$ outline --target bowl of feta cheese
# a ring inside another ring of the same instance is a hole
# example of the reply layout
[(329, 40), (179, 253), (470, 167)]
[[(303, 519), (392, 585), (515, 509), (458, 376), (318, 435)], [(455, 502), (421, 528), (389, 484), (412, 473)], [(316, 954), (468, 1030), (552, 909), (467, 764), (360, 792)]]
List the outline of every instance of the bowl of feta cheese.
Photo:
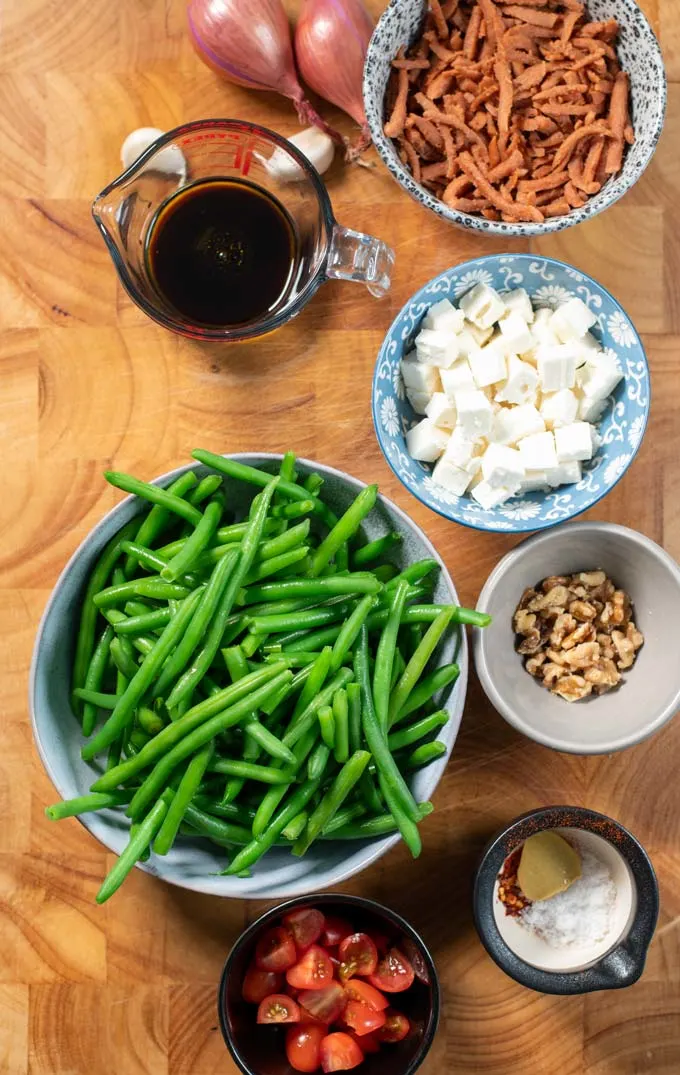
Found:
[(523, 532), (546, 528), (571, 518), (593, 506), (621, 479), (639, 449), (646, 426), (650, 403), (649, 370), (644, 348), (632, 321), (613, 296), (590, 276), (562, 262), (529, 254), (485, 256), (447, 270), (424, 285), (402, 308), (384, 339), (375, 368), (372, 402), (376, 436), (387, 461), (402, 483), (429, 508), (454, 521), (481, 530)]

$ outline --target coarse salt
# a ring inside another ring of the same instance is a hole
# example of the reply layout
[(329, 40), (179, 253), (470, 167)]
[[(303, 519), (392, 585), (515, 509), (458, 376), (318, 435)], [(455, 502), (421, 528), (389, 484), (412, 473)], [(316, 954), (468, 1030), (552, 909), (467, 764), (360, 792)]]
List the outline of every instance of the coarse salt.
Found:
[(549, 899), (533, 902), (522, 912), (519, 921), (541, 937), (549, 946), (556, 948), (592, 946), (602, 941), (610, 931), (616, 898), (616, 888), (609, 869), (597, 856), (573, 840), (581, 857), (582, 876), (566, 890)]

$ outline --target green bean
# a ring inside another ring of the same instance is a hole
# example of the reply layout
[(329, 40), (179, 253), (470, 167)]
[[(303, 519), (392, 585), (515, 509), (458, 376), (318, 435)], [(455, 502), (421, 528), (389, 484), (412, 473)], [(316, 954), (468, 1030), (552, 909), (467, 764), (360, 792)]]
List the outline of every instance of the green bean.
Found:
[(302, 545), (276, 556), (254, 563), (243, 580), (243, 585), (248, 586), (278, 573), (305, 560), (309, 551), (309, 546)]
[(393, 723), (400, 723), (408, 716), (415, 712), (432, 699), (439, 691), (453, 682), (458, 678), (460, 670), (457, 664), (453, 663), (439, 667), (427, 676), (422, 678), (412, 692)]
[[(254, 484), (264, 488), (271, 482), (272, 478), (271, 474), (261, 470), (204, 450), (198, 449), (191, 453), (194, 458), (215, 470), (230, 477)], [(291, 500), (309, 500), (308, 492), (304, 487), (285, 480), (279, 480), (277, 492)], [(318, 510), (315, 502), (314, 509)]]
[[(402, 613), (401, 624), (432, 623), (442, 611), (449, 610), (451, 606), (429, 604), (417, 605), (407, 606)], [(373, 630), (384, 627), (389, 619), (389, 608), (380, 608), (370, 613), (367, 622), (369, 630)]]
[[(220, 545), (238, 542), (245, 536), (248, 526), (248, 520), (238, 523), (232, 524), (219, 528), (215, 536), (216, 542)], [(269, 534), (275, 532), (279, 524), (270, 518), (266, 520), (263, 529), (263, 534)], [(167, 548), (160, 551), (167, 552)]]
[(231, 847), (235, 845), (247, 845), (251, 837), (249, 829), (242, 825), (220, 819), (212, 816), (207, 812), (202, 811), (192, 803), (185, 810), (185, 818), (191, 825), (198, 835), (208, 838), (222, 846)]
[[(264, 796), (259, 803), (252, 826), (253, 837), (259, 839), (267, 828), (276, 810), (286, 793), (286, 787), (272, 787)], [(286, 768), (289, 778), (293, 780), (316, 744), (319, 730), (315, 727), (311, 727), (292, 748), (296, 759), (295, 764)]]
[(160, 715), (148, 706), (140, 705), (136, 711), (136, 720), (142, 730), (150, 736), (154, 736), (160, 732), (165, 725), (165, 722)]
[(221, 518), (223, 507), (219, 500), (215, 499), (208, 503), (193, 532), (187, 539), (182, 548), (161, 570), (161, 577), (167, 581), (173, 582), (193, 568), (201, 554), (212, 539), (217, 529)]
[[(390, 813), (386, 813), (359, 821), (341, 828), (335, 828), (327, 834), (323, 834), (321, 839), (356, 840), (386, 835), (398, 831), (394, 818)], [(433, 807), (431, 803), (427, 802), (419, 804), (418, 811), (418, 821), (422, 820), (433, 812)]]
[[(248, 675), (248, 664), (240, 645), (222, 650), (229, 675), (233, 684)], [(244, 778), (231, 776), (227, 781), (224, 790), (221, 803), (227, 805), (237, 798), (246, 782)], [(256, 762), (261, 752), (260, 745), (254, 737), (247, 737), (244, 745), (243, 756), (244, 761)], [(257, 722), (257, 713), (251, 713), (246, 727)]]
[[(174, 514), (166, 508), (155, 504), (133, 532), (137, 543), (143, 546), (150, 547), (160, 535)], [(167, 492), (178, 497), (182, 497), (197, 484), (197, 479), (193, 471), (187, 471), (167, 487)], [(128, 555), (124, 567), (125, 577), (130, 577), (133, 573), (137, 563), (134, 557)]]
[(374, 577), (378, 579), (381, 583), (386, 584), (398, 575), (398, 569), (392, 564), (382, 564), (375, 567), (373, 570)]
[(315, 662), (320, 655), (319, 651), (308, 652), (304, 651), (296, 651), (295, 653), (285, 654), (279, 651), (278, 654), (275, 650), (265, 654), (264, 659), (267, 662), (277, 660), (283, 662), (286, 666), (291, 668), (298, 667), (304, 667)]
[(388, 583), (386, 588), (393, 591), (399, 583), (405, 578), (411, 584), (417, 583), (439, 567), (439, 561), (429, 558), (425, 558), (410, 565)]
[(357, 496), (315, 551), (313, 555), (310, 573), (311, 577), (318, 577), (324, 568), (337, 552), (339, 548), (349, 540), (358, 529), (366, 515), (371, 511), (376, 502), (378, 486), (374, 484), (366, 486)]
[(350, 669), (342, 668), (331, 681), (307, 705), (292, 721), (283, 738), (285, 745), (291, 747), (313, 726), (319, 708), (330, 703), (336, 690), (345, 685), (353, 676)]
[(319, 708), (317, 712), (317, 716), (323, 741), (329, 751), (333, 751), (335, 747), (335, 721), (332, 707), (327, 705)]
[(282, 835), (291, 842), (295, 841), (304, 829), (308, 818), (308, 812), (303, 810), (282, 830)]
[(389, 616), (380, 638), (376, 653), (373, 681), (373, 696), (376, 713), (381, 729), (386, 733), (390, 698), (390, 687), (398, 634), (405, 605), (408, 584), (407, 580), (402, 580), (393, 592)]
[(296, 479), (296, 455), (293, 451), (289, 450), (283, 454), (279, 469), (279, 475), (282, 480), (294, 482)]
[(436, 619), (432, 622), (419, 645), (407, 664), (406, 668), (390, 696), (389, 703), (388, 728), (393, 724), (408, 698), (421, 676), (429, 659), (451, 621), (453, 613), (453, 608), (446, 608), (439, 613)]
[(420, 740), (445, 725), (449, 719), (449, 713), (445, 710), (439, 710), (388, 736), (388, 746), (393, 753)]
[(317, 472), (310, 472), (306, 477), (303, 483), (304, 488), (313, 496), (317, 496), (324, 484), (324, 480)]
[(421, 745), (417, 748), (407, 757), (404, 767), (409, 771), (425, 766), (443, 756), (447, 753), (447, 748), (445, 744), (436, 740)]
[(397, 532), (391, 532), (386, 535), (362, 546), (355, 551), (352, 558), (355, 567), (361, 567), (371, 563), (379, 559), (395, 546), (401, 543), (402, 539), (402, 535)]
[(114, 791), (106, 793), (91, 792), (87, 794), (46, 807), (45, 814), (48, 819), (55, 821), (106, 808), (126, 805), (131, 801), (132, 791)]
[(132, 720), (135, 708), (148, 689), (185, 628), (200, 597), (200, 591), (196, 590), (186, 599), (177, 615), (168, 623), (163, 632), (132, 677), (124, 694), (118, 701), (112, 713), (92, 741), (83, 747), (81, 753), (84, 760), (91, 760), (114, 740)]
[(316, 507), (314, 499), (309, 499), (274, 505), (271, 511), (271, 515), (277, 519), (295, 519), (313, 513)]
[(346, 690), (341, 688), (333, 695), (332, 709), (335, 733), (334, 750), (335, 761), (339, 764), (343, 764), (347, 762), (350, 754), (349, 749), (349, 710)]
[(246, 658), (252, 658), (257, 651), (264, 643), (268, 636), (265, 632), (262, 633), (253, 631), (249, 631), (240, 644)]
[[(107, 754), (106, 765), (106, 770), (110, 770), (119, 763), (124, 743), (127, 737), (127, 731), (124, 731), (109, 747)], [(128, 685), (128, 679), (113, 662), (116, 669), (116, 685), (115, 689), (117, 697), (121, 697)]]
[(211, 763), (210, 770), (214, 772), (273, 785), (290, 784), (290, 780), (284, 771), (244, 761), (225, 758), (217, 758)]
[(96, 606), (101, 609), (120, 604), (132, 596), (143, 596), (158, 600), (167, 600), (171, 598), (181, 599), (187, 597), (190, 591), (186, 587), (168, 582), (154, 577), (150, 577), (126, 582), (117, 586), (110, 586), (100, 591), (94, 599)]
[(295, 757), (291, 750), (287, 747), (269, 730), (256, 719), (252, 719), (244, 727), (244, 733), (253, 740), (269, 755), (288, 764), (295, 763)]
[(96, 902), (101, 905), (115, 893), (136, 863), (152, 843), (162, 824), (171, 801), (172, 792), (167, 791), (154, 804), (147, 815), (135, 831), (131, 828), (129, 841), (105, 879), (96, 896)]
[(203, 794), (197, 793), (192, 801), (192, 805), (209, 814), (213, 814), (236, 822), (245, 826), (249, 829), (255, 812), (243, 806), (231, 803), (217, 802)]
[(283, 646), (285, 655), (309, 650), (316, 650), (334, 645), (340, 635), (344, 625), (336, 624), (314, 631), (295, 632), (295, 636), (281, 636), (280, 640)]
[(305, 542), (310, 532), (311, 524), (309, 518), (300, 523), (287, 529), (282, 533), (261, 542), (257, 555), (257, 559), (264, 560), (277, 556)]
[(153, 849), (156, 854), (161, 855), (168, 854), (173, 845), (188, 806), (192, 803), (207, 767), (211, 760), (214, 748), (212, 743), (208, 743), (191, 758), (183, 774), (154, 842)]
[(334, 816), (323, 829), (319, 838), (327, 838), (332, 836), (333, 832), (346, 827), (351, 824), (359, 818), (364, 817), (366, 812), (363, 804), (358, 802), (351, 805), (341, 807)]
[(171, 618), (170, 608), (158, 608), (138, 615), (132, 615), (127, 619), (115, 626), (116, 634), (127, 635), (142, 634), (149, 630), (161, 629), (167, 625)]
[(329, 647), (321, 651), (313, 663), (308, 676), (299, 695), (292, 714), (291, 723), (297, 719), (322, 688), (328, 676), (330, 669), (331, 652)]
[(332, 596), (370, 593), (374, 594), (381, 590), (381, 584), (371, 576), (364, 573), (355, 573), (346, 575), (320, 578), (298, 578), (249, 587), (239, 604), (249, 605), (258, 602), (290, 598), (315, 597), (321, 600)]
[(84, 688), (77, 688), (73, 693), (75, 697), (90, 704), (96, 708), (108, 709), (112, 710), (115, 706), (119, 695), (91, 690)]
[[(276, 841), (285, 828), (307, 805), (317, 792), (321, 780), (312, 781), (308, 779), (293, 792), (287, 802), (267, 826), (266, 830), (253, 840), (238, 853), (224, 872), (227, 875), (233, 875), (251, 867)], [(255, 835), (255, 821), (252, 828)]]
[(343, 766), (334, 779), (333, 783), (311, 815), (303, 833), (294, 844), (292, 851), (295, 856), (302, 857), (325, 827), (333, 818), (359, 779), (371, 758), (370, 752), (361, 750), (354, 753)]
[(375, 602), (375, 595), (368, 593), (360, 600), (341, 628), (334, 642), (331, 667), (334, 672), (343, 664)]
[(309, 757), (307, 763), (307, 776), (309, 780), (319, 780), (323, 775), (331, 755), (331, 748), (324, 742), (319, 742), (315, 747)]
[(362, 731), (361, 722), (361, 690), (359, 684), (355, 682), (350, 682), (346, 688), (348, 707), (348, 744), (350, 753), (353, 753), (360, 748)]
[(323, 606), (310, 609), (303, 609), (295, 612), (252, 617), (247, 617), (251, 630), (257, 633), (274, 633), (303, 630), (333, 622), (344, 620), (353, 607), (352, 603), (348, 602), (327, 607)]
[(136, 541), (127, 540), (123, 546), (123, 551), (134, 557), (136, 561), (148, 570), (159, 573), (167, 564), (167, 559), (159, 553), (147, 547)]
[(147, 483), (125, 473), (113, 471), (104, 471), (104, 477), (110, 484), (128, 493), (142, 498), (154, 504), (167, 509), (195, 526), (200, 522), (201, 514), (195, 507), (180, 497), (158, 486)]
[(197, 507), (206, 500), (213, 496), (220, 488), (222, 484), (222, 479), (216, 475), (208, 475), (200, 481), (196, 487), (190, 491), (186, 498), (192, 505)]
[[(94, 650), (85, 679), (85, 690), (97, 692), (101, 686), (108, 662), (111, 642), (113, 638), (113, 628), (109, 625), (104, 630)], [(84, 736), (89, 737), (93, 732), (96, 724), (97, 714), (96, 706), (86, 700), (82, 713), (82, 730)]]
[(372, 774), (368, 771), (363, 773), (358, 785), (358, 793), (370, 814), (377, 814), (382, 813), (384, 805), (380, 794), (375, 784)]
[(393, 689), (404, 670), (406, 666), (406, 662), (403, 657), (399, 648), (396, 648), (392, 671), (392, 674), (389, 686), (389, 692)]

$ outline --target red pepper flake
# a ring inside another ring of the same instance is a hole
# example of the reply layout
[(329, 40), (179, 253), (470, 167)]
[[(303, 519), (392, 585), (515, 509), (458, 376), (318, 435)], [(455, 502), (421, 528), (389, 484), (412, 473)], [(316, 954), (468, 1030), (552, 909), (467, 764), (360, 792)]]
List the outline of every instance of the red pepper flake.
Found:
[(517, 875), (523, 847), (517, 847), (506, 859), (498, 876), (498, 897), (505, 907), (505, 914), (514, 917), (519, 916), (524, 909), (530, 905), (531, 901), (524, 896), (517, 882)]

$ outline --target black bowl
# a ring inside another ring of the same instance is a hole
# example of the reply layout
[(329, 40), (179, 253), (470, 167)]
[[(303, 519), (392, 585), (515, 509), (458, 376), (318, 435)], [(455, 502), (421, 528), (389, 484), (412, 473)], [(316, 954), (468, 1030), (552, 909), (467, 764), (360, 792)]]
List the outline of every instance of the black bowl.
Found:
[(318, 907), (328, 914), (347, 918), (360, 930), (376, 930), (397, 941), (405, 937), (419, 954), (430, 983), (426, 985), (417, 978), (410, 989), (395, 996), (395, 1006), (410, 1018), (413, 1030), (401, 1043), (384, 1046), (379, 1053), (368, 1054), (358, 1070), (363, 1075), (412, 1075), (422, 1063), (432, 1044), (439, 1020), (440, 990), (436, 968), (427, 947), (411, 926), (397, 914), (381, 904), (364, 898), (339, 894), (315, 894), (283, 903), (271, 909), (254, 922), (239, 938), (229, 954), (221, 979), (218, 997), (219, 1018), (224, 1038), (234, 1060), (244, 1075), (290, 1075), (291, 1069), (286, 1058), (282, 1028), (257, 1025), (255, 1006), (242, 1001), (241, 986), (247, 967), (253, 956), (257, 941), (264, 930), (279, 922), (284, 914), (297, 907), (308, 906)]

